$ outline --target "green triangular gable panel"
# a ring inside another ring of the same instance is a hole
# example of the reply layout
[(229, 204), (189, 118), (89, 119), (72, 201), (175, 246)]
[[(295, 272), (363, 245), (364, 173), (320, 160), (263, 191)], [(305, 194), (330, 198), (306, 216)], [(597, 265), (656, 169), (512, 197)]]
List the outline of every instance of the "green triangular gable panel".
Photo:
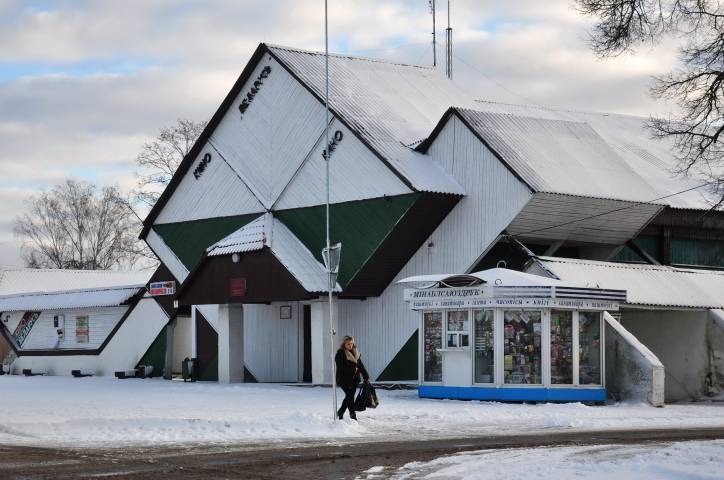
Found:
[(153, 229), (190, 271), (197, 264), (206, 248), (259, 217), (262, 213), (251, 214), (229, 217), (214, 218), (165, 224), (154, 225)]
[(199, 373), (199, 381), (218, 381), (218, 354), (213, 357), (205, 369)]
[(418, 380), (418, 329), (413, 334), (399, 351), (393, 359), (378, 377), (376, 381), (389, 381)]
[[(419, 197), (418, 193), (335, 204), (330, 205), (331, 240), (333, 244), (339, 242), (343, 243), (338, 280), (343, 289), (370, 258), (401, 219)], [(321, 253), (326, 243), (325, 224), (326, 226), (325, 205), (278, 211), (273, 214), (287, 226), (312, 253), (322, 263)]]
[(244, 382), (247, 383), (258, 383), (258, 382), (255, 376), (248, 370), (246, 366), (244, 366)]
[(161, 376), (165, 367), (166, 350), (167, 340), (166, 329), (164, 326), (156, 338), (140, 360), (137, 365), (149, 365), (153, 366), (152, 376)]

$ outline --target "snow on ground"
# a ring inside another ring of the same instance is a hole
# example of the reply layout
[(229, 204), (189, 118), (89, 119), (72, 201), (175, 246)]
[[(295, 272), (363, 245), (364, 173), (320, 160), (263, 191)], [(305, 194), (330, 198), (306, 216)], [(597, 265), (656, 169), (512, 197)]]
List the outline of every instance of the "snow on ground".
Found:
[(530, 405), (419, 399), (415, 391), (377, 391), (382, 403), (377, 409), (359, 413), (359, 423), (347, 419), (342, 422), (332, 422), (331, 389), (274, 384), (247, 384), (225, 385), (204, 382), (188, 383), (150, 379), (119, 380), (106, 377), (85, 378), (0, 376), (0, 444), (97, 446), (157, 445), (183, 443), (250, 443), (285, 441), (329, 441), (451, 437), (574, 429), (583, 430), (724, 426), (724, 403), (679, 404), (656, 408), (641, 404), (623, 404), (591, 407), (580, 404), (546, 404)]
[(388, 471), (383, 467), (373, 467), (357, 478), (361, 480), (370, 480), (383, 478), (396, 480), (431, 479), (482, 480), (508, 478), (554, 478), (558, 480), (608, 480), (618, 478), (642, 480), (724, 479), (724, 440), (710, 441), (695, 441), (666, 444), (548, 447), (521, 449), (501, 449), (470, 452), (443, 457), (427, 462), (415, 462), (407, 464), (396, 471)]

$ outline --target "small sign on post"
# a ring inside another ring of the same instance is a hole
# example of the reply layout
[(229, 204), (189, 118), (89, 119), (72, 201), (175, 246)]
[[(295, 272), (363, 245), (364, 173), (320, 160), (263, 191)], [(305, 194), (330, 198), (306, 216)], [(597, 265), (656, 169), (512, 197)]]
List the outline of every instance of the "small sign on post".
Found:
[(341, 243), (337, 243), (328, 249), (325, 247), (322, 252), (323, 261), (330, 278), (330, 290), (334, 290), (334, 286), (338, 275), (341, 253)]

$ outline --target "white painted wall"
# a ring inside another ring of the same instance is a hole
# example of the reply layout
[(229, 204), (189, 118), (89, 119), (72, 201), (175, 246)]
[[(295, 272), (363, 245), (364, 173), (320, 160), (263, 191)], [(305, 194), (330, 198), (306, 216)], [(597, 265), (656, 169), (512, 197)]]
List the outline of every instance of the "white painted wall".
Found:
[(606, 311), (604, 315), (605, 325), (605, 361), (606, 387), (609, 393), (614, 395), (618, 400), (647, 402), (655, 406), (663, 406), (665, 399), (665, 371), (664, 366), (655, 354), (651, 351)]
[[(257, 304), (244, 306), (244, 364), (259, 382), (298, 382), (300, 349), (299, 338), (302, 334), (298, 320), (301, 313), (301, 306), (296, 302), (275, 302), (269, 305)], [(200, 305), (195, 307), (199, 309), (212, 327), (220, 334), (222, 328), (219, 323), (219, 305)], [(292, 306), (292, 319), (280, 319), (280, 308), (283, 304)]]
[[(4, 325), (9, 333), (13, 334), (18, 325), (22, 319), (25, 312), (2, 312), (2, 325)], [(8, 319), (6, 323), (6, 318)]]
[(152, 250), (180, 283), (184, 281), (190, 272), (181, 261), (156, 232), (150, 229), (145, 239), (146, 242)]
[[(243, 179), (265, 207), (270, 207), (274, 202), (324, 131), (324, 107), (276, 61), (268, 56), (259, 62), (246, 85), (242, 89), (230, 108), (211, 136), (211, 143)], [(265, 66), (271, 66), (272, 70), (255, 96), (243, 117), (237, 108)]]
[[(225, 159), (215, 151), (208, 142), (201, 150), (191, 167), (186, 173), (171, 197), (155, 220), (154, 224), (160, 224), (262, 212), (264, 208), (234, 170), (229, 165)], [(194, 175), (194, 171), (206, 154), (210, 155), (211, 160), (198, 178)]]
[[(23, 350), (42, 349), (97, 349), (105, 340), (111, 331), (128, 309), (127, 305), (119, 307), (106, 307), (53, 311), (42, 311), (23, 345)], [(77, 316), (87, 316), (89, 320), (89, 343), (76, 343), (76, 320)], [(56, 328), (54, 326), (54, 315), (65, 315), (65, 332), (64, 339), (59, 341)]]
[(708, 319), (708, 312), (704, 310), (698, 311), (624, 310), (621, 316), (621, 324), (653, 352), (662, 362), (666, 370), (665, 387), (665, 398), (667, 402), (702, 398), (708, 391), (706, 377), (709, 371), (709, 363), (706, 332)]
[[(301, 305), (297, 302), (275, 302), (269, 305), (244, 305), (244, 360), (249, 370), (259, 382), (297, 382), (299, 377), (299, 358), (301, 354), (299, 339), (302, 335), (299, 319), (302, 314)], [(280, 319), (280, 306), (292, 306), (292, 319)]]
[[(440, 164), (446, 172), (455, 178), (467, 193), (399, 273), (394, 281), (409, 276), (422, 274), (463, 272), (473, 267), (479, 257), (526, 204), (531, 197), (529, 189), (511, 174), (485, 146), (481, 144), (457, 118), (453, 118), (443, 129), (429, 150), (430, 159)], [(392, 282), (379, 297), (364, 300), (344, 300), (339, 302), (339, 335), (351, 334), (356, 337), (372, 379), (380, 374), (418, 327), (419, 319), (416, 313), (409, 310), (403, 299), (403, 287)]]
[(192, 330), (193, 326), (191, 317), (178, 316), (175, 320), (172, 369), (173, 373), (181, 373), (182, 361), (187, 357), (191, 358), (193, 355), (193, 339)]
[(42, 370), (52, 375), (70, 375), (72, 369), (81, 369), (92, 372), (98, 375), (112, 375), (115, 371), (133, 369), (168, 321), (167, 315), (154, 299), (149, 296), (140, 300), (102, 352), (98, 355), (60, 356), (22, 356), (17, 359), (13, 366), (14, 373), (19, 374), (24, 369)]
[[(337, 145), (331, 156), (330, 173), (330, 202), (336, 203), (412, 193), (410, 189), (349, 130), (335, 118), (330, 125), (330, 137), (338, 130), (343, 133), (343, 138)], [(280, 210), (325, 204), (326, 198), (325, 176), (319, 173), (325, 171), (325, 162), (321, 153), (326, 147), (323, 134), (319, 139), (290, 183), (275, 203), (274, 210)]]

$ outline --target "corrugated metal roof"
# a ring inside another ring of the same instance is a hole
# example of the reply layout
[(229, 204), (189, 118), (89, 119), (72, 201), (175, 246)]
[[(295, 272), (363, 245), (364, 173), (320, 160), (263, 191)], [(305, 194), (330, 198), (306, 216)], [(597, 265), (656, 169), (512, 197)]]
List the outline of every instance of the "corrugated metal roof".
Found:
[(137, 271), (74, 270), (48, 269), (16, 269), (0, 271), (0, 296), (19, 294), (58, 292), (117, 287), (140, 287), (146, 284), (153, 274), (153, 269)]
[[(215, 256), (256, 251), (268, 246), (272, 253), (299, 282), (302, 287), (309, 292), (322, 292), (327, 290), (327, 276), (325, 267), (319, 262), (306, 247), (284, 224), (267, 213), (246, 225), (208, 248), (208, 256)], [(337, 283), (335, 291), (341, 291), (341, 287)]]
[[(474, 99), (435, 69), (341, 55), (329, 55), (330, 84), (330, 108), (370, 146), (389, 162), (390, 166), (411, 183), (417, 190), (458, 194), (465, 194), (459, 184), (426, 156), (407, 147), (427, 137), (443, 114), (452, 105), (475, 106)], [(278, 46), (269, 46), (270, 51), (319, 97), (324, 99), (325, 83), (324, 54)]]
[(548, 271), (560, 279), (584, 286), (611, 289), (625, 289), (628, 293), (627, 304), (645, 306), (705, 309), (724, 308), (724, 272), (678, 268), (668, 266), (623, 264), (619, 263), (549, 257), (537, 257), (527, 271), (536, 271), (537, 267)]
[(77, 308), (104, 307), (121, 305), (135, 295), (142, 291), (142, 286), (115, 288), (87, 289), (72, 291), (9, 295), (0, 297), (0, 311), (4, 312), (19, 311), (38, 311)]
[[(648, 201), (702, 185), (706, 180), (698, 176), (684, 177), (674, 174), (678, 161), (672, 151), (673, 145), (670, 139), (653, 139), (651, 131), (646, 128), (647, 118), (616, 114), (568, 111), (532, 106), (504, 104), (479, 100), (474, 111), (465, 113), (466, 118), (476, 119), (481, 129), (499, 147), (504, 158), (506, 152), (511, 158), (511, 167), (543, 191), (579, 194), (627, 200)], [(659, 202), (676, 208), (709, 209), (713, 198), (705, 186), (664, 199)]]

